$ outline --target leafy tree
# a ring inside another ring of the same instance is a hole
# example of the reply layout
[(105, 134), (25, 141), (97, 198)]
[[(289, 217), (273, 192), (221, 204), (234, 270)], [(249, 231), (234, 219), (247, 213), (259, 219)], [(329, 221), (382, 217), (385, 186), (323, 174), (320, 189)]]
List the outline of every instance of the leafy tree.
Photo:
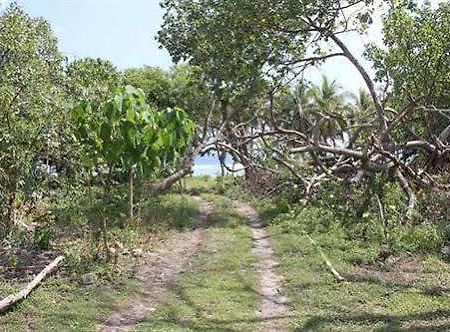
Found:
[(88, 102), (84, 102), (77, 106), (73, 111), (78, 137), (84, 146), (89, 166), (105, 164), (110, 177), (115, 168), (129, 175), (129, 216), (133, 219), (133, 180), (136, 169), (138, 175), (149, 176), (157, 170), (165, 167), (177, 161), (179, 157), (190, 144), (194, 134), (194, 124), (181, 109), (172, 109), (158, 110), (148, 105), (142, 91), (130, 86), (118, 88), (113, 98), (101, 104), (97, 107)]
[(392, 80), (392, 95), (395, 99), (394, 103), (401, 105), (413, 99), (419, 99), (428, 104), (438, 104), (442, 102), (448, 105), (450, 88), (450, 65), (448, 61), (450, 40), (448, 32), (450, 25), (450, 3), (441, 3), (437, 9), (433, 9), (430, 4), (426, 4), (421, 7), (407, 3), (399, 2), (390, 11), (384, 22), (384, 49), (371, 46), (368, 53), (374, 61), (378, 79), (383, 81)]
[[(221, 135), (223, 142), (216, 144), (246, 158), (251, 165), (245, 165), (246, 169), (263, 167), (257, 158), (251, 158), (247, 147), (264, 145), (278, 162), (304, 184), (301, 188), (314, 188), (319, 182), (338, 177), (349, 183), (358, 183), (375, 173), (392, 174), (408, 196), (408, 212), (415, 208), (415, 198), (411, 185), (444, 187), (436, 179), (423, 172), (423, 165), (410, 160), (438, 159), (448, 151), (448, 147), (436, 140), (424, 130), (425, 121), (410, 133), (408, 129), (413, 111), (427, 106), (427, 101), (444, 99), (448, 89), (448, 26), (448, 5), (442, 5), (435, 12), (428, 5), (420, 9), (415, 5), (416, 1), (392, 1), (385, 25), (387, 52), (378, 50), (372, 58), (379, 69), (378, 77), (390, 73), (394, 83), (390, 101), (381, 98), (369, 73), (340, 36), (356, 33), (364, 33), (372, 21), (373, 1), (339, 0), (316, 1), (308, 0), (282, 2), (222, 0), (166, 0), (161, 4), (166, 10), (159, 40), (168, 50), (175, 62), (184, 61), (202, 68), (211, 85), (217, 88), (227, 110)], [(277, 98), (285, 89), (285, 82), (290, 82), (308, 69), (335, 57), (342, 57), (348, 60), (361, 75), (372, 100), (373, 112), (355, 112), (357, 108), (347, 109), (327, 83), (321, 90), (316, 90), (310, 113), (306, 126), (299, 126), (294, 117), (289, 118), (283, 110), (278, 109)], [(302, 176), (305, 166), (291, 161), (306, 160), (308, 155), (315, 160), (312, 179)], [(439, 138), (450, 133), (446, 120)], [(259, 117), (252, 117), (255, 113), (250, 105), (260, 105)], [(253, 103), (265, 93), (265, 102)], [(269, 172), (280, 173), (275, 166)], [(228, 112), (230, 104), (236, 111)], [(422, 121), (415, 119), (414, 126)]]
[(186, 111), (193, 118), (197, 119), (198, 124), (203, 124), (209, 110), (212, 96), (211, 88), (207, 85), (200, 68), (186, 65), (179, 65), (166, 72), (160, 68), (148, 67), (128, 69), (124, 71), (124, 83), (140, 88), (144, 93), (148, 103), (158, 108), (178, 107)]
[[(377, 71), (377, 79), (389, 85), (390, 93), (389, 106), (406, 109), (402, 117), (408, 120), (408, 125), (395, 130), (396, 140), (416, 139), (419, 135), (433, 142), (437, 137), (441, 143), (436, 144), (448, 143), (450, 128), (446, 111), (450, 106), (450, 64), (448, 60), (450, 53), (450, 36), (448, 32), (450, 28), (450, 5), (442, 2), (435, 10), (428, 3), (421, 6), (414, 4), (402, 2), (398, 2), (390, 11), (384, 22), (384, 48), (370, 47), (367, 53), (372, 60)], [(428, 156), (422, 154), (422, 158), (416, 158), (426, 164), (430, 165)], [(449, 160), (443, 156), (433, 156), (431, 165), (435, 165), (437, 159)]]
[(166, 72), (158, 68), (145, 67), (126, 70), (124, 74), (124, 81), (143, 90), (148, 103), (156, 107), (161, 108), (169, 107), (174, 108), (180, 108), (186, 111), (192, 119), (196, 119), (197, 130), (196, 131), (197, 135), (192, 146), (186, 152), (182, 162), (178, 165), (176, 170), (169, 175), (165, 172), (167, 177), (155, 186), (153, 193), (158, 194), (167, 190), (180, 179), (185, 176), (192, 173), (192, 169), (194, 161), (199, 152), (207, 145), (206, 141), (210, 138), (214, 136), (214, 126), (220, 126), (220, 113), (214, 112), (219, 108), (219, 104), (214, 96), (212, 88), (205, 79), (203, 71), (198, 67), (187, 65), (179, 65)]
[(62, 57), (57, 48), (57, 41), (48, 23), (41, 19), (30, 18), (17, 4), (11, 4), (0, 17), (0, 133), (0, 184), (1, 188), (0, 197), (0, 213), (2, 220), (3, 231), (9, 232), (14, 222), (16, 206), (22, 201), (32, 202), (36, 197), (36, 193), (42, 183), (44, 164), (49, 155), (58, 151), (60, 142), (58, 124), (63, 126), (64, 114), (61, 110), (63, 103), (62, 94), (59, 88), (62, 78)]
[(133, 86), (140, 88), (144, 93), (147, 102), (157, 108), (174, 107), (174, 101), (172, 97), (172, 89), (169, 74), (160, 68), (144, 66), (146, 67), (128, 69), (124, 71), (124, 83)]
[(348, 103), (346, 103), (343, 93), (340, 91), (341, 89), (335, 81), (330, 82), (325, 75), (322, 80), (322, 84), (319, 86), (314, 86), (311, 91), (312, 97), (312, 108), (318, 121), (321, 125), (316, 128), (321, 131), (320, 135), (326, 139), (329, 138), (334, 142), (336, 138), (343, 138), (343, 134), (347, 127), (347, 121), (346, 119), (350, 110)]
[(88, 100), (94, 102), (99, 102), (104, 101), (113, 95), (114, 91), (121, 83), (121, 75), (114, 65), (108, 60), (88, 58), (82, 58), (74, 61), (68, 64), (65, 70), (66, 78), (65, 85), (68, 95), (71, 99), (76, 101), (83, 100)]

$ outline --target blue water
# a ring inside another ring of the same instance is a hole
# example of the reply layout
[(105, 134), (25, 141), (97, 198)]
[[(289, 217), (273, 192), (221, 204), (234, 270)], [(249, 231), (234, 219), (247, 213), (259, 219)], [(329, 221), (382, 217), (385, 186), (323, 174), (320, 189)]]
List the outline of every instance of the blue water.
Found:
[[(216, 156), (212, 155), (204, 155), (206, 156), (198, 157), (195, 161), (194, 166), (193, 171), (194, 169), (194, 176), (201, 175), (207, 175), (212, 177), (216, 177), (221, 175), (220, 164)], [(231, 168), (233, 164), (232, 160), (227, 160), (227, 164)], [(236, 170), (242, 166), (236, 163)]]

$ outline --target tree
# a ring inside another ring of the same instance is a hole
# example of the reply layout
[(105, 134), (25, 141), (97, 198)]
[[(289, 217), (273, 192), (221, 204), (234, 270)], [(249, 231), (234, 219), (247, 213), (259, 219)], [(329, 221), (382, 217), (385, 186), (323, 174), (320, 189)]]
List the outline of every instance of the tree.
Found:
[[(429, 4), (421, 6), (400, 2), (389, 11), (384, 23), (384, 49), (372, 45), (368, 50), (368, 57), (373, 60), (378, 80), (387, 84), (389, 91), (389, 106), (405, 110), (397, 117), (397, 121), (402, 119), (409, 124), (393, 131), (396, 140), (417, 140), (418, 135), (424, 138), (432, 144), (427, 146), (430, 151), (434, 145), (447, 145), (450, 132), (449, 118), (445, 111), (450, 107), (450, 64), (448, 60), (450, 40), (448, 32), (450, 28), (450, 4), (442, 3), (434, 10)], [(429, 169), (437, 164), (449, 162), (444, 148), (432, 155), (431, 162), (428, 154), (420, 154), (416, 161), (421, 163), (421, 167)]]
[(14, 223), (16, 206), (22, 201), (33, 202), (36, 198), (36, 190), (40, 188), (44, 174), (44, 166), (49, 155), (58, 151), (60, 139), (60, 132), (58, 128), (63, 125), (65, 114), (60, 110), (63, 102), (60, 86), (62, 78), (62, 57), (57, 48), (57, 41), (48, 23), (41, 19), (33, 19), (15, 4), (11, 4), (0, 17), (0, 133), (0, 184), (1, 188), (0, 197), (0, 214), (2, 219), (3, 233), (9, 233)]
[(172, 89), (169, 74), (160, 68), (144, 66), (146, 67), (128, 69), (124, 71), (124, 83), (139, 88), (144, 92), (147, 103), (157, 108), (174, 107), (174, 101), (172, 97)]
[(121, 75), (114, 65), (108, 60), (89, 58), (82, 58), (69, 63), (65, 69), (66, 78), (64, 82), (68, 96), (74, 101), (85, 100), (93, 102), (101, 102), (106, 100), (113, 95), (114, 91), (118, 88), (122, 80)]
[(97, 106), (87, 102), (83, 102), (76, 107), (73, 112), (78, 138), (84, 147), (89, 167), (101, 164), (107, 165), (108, 180), (115, 168), (128, 175), (129, 183), (129, 217), (133, 219), (133, 179), (136, 173), (141, 176), (149, 176), (157, 170), (168, 166), (176, 162), (190, 144), (195, 132), (194, 125), (185, 112), (180, 109), (170, 109), (158, 110), (148, 105), (142, 91), (130, 86), (118, 88), (113, 98)]
[[(261, 97), (262, 89), (266, 89), (266, 101), (260, 112), (267, 115), (250, 122), (246, 121), (242, 106), (239, 115), (241, 121), (233, 124), (227, 116), (227, 130), (232, 136), (223, 135), (221, 146), (244, 156), (249, 143), (262, 144), (273, 152), (271, 157), (301, 181), (306, 194), (321, 181), (336, 178), (355, 184), (376, 173), (391, 174), (402, 187), (408, 196), (408, 212), (415, 208), (415, 196), (411, 185), (443, 187), (436, 179), (425, 173), (419, 164), (411, 164), (410, 160), (421, 154), (428, 158), (447, 152), (447, 145), (434, 142), (419, 132), (413, 140), (410, 136), (398, 136), (410, 125), (404, 115), (425, 104), (426, 99), (409, 98), (400, 78), (398, 87), (392, 91), (395, 100), (408, 101), (407, 103), (392, 103), (381, 98), (369, 73), (347, 46), (341, 36), (353, 33), (364, 33), (372, 20), (372, 1), (347, 0), (273, 2), (261, 1), (165, 0), (162, 5), (166, 12), (159, 40), (169, 51), (175, 61), (187, 61), (202, 68), (211, 84), (229, 92), (234, 100), (245, 93)], [(324, 104), (316, 97), (315, 106), (321, 116), (311, 119), (306, 128), (299, 129), (294, 127), (295, 122), (286, 118), (274, 102), (289, 82), (309, 68), (335, 57), (345, 57), (362, 76), (372, 100), (373, 113), (367, 108), (355, 116), (355, 108), (348, 112), (343, 109), (331, 114), (322, 107), (333, 107), (334, 97)], [(417, 82), (413, 75), (415, 62), (402, 62), (402, 57), (413, 50), (410, 43), (402, 43), (404, 39), (414, 41), (418, 28), (408, 28), (411, 24), (431, 33), (432, 19), (439, 26), (437, 41), (421, 37), (417, 50), (429, 49), (423, 55), (424, 62), (429, 51), (438, 53), (430, 57), (434, 69), (439, 71), (439, 63), (446, 60), (447, 36), (440, 35), (446, 31), (446, 4), (433, 14), (431, 7), (424, 12), (403, 10), (398, 20), (397, 8), (404, 8), (402, 0), (391, 4), (386, 23), (386, 37), (393, 40), (386, 43), (391, 49), (392, 59), (397, 59), (399, 76), (404, 71), (411, 74), (403, 76), (404, 82)], [(308, 155), (315, 160), (312, 176), (304, 177), (304, 165), (298, 166), (296, 162), (304, 160)], [(445, 76), (428, 77), (429, 86), (441, 87), (440, 79)], [(399, 39), (402, 44), (396, 45), (396, 37), (403, 28), (410, 32)], [(418, 92), (432, 91), (424, 85), (418, 85)], [(256, 158), (248, 167), (262, 167)], [(265, 82), (256, 89), (254, 84), (259, 81)], [(393, 51), (398, 45), (401, 55)], [(395, 29), (390, 19), (398, 23)], [(413, 1), (406, 1), (410, 7)]]
[(195, 118), (199, 125), (198, 132), (202, 132), (201, 126), (205, 121), (209, 111), (212, 97), (212, 92), (204, 78), (200, 68), (186, 65), (174, 66), (169, 72), (167, 72), (159, 68), (145, 66), (141, 68), (126, 69), (124, 73), (124, 83), (134, 86), (140, 89), (144, 92), (147, 103), (157, 108), (178, 107), (188, 112), (191, 118)]
[(196, 119), (196, 137), (192, 145), (186, 152), (182, 161), (178, 166), (176, 171), (171, 173), (168, 177), (155, 186), (154, 194), (158, 194), (167, 190), (180, 179), (189, 174), (191, 174), (194, 161), (196, 157), (206, 144), (207, 139), (213, 136), (214, 125), (218, 123), (218, 118), (213, 110), (217, 109), (217, 103), (212, 92), (212, 88), (205, 79), (202, 71), (199, 67), (183, 65), (173, 67), (170, 71), (166, 72), (158, 68), (145, 67), (126, 70), (124, 76), (124, 82), (131, 84), (143, 90), (147, 102), (156, 107), (163, 108), (167, 107), (184, 109), (192, 119)]

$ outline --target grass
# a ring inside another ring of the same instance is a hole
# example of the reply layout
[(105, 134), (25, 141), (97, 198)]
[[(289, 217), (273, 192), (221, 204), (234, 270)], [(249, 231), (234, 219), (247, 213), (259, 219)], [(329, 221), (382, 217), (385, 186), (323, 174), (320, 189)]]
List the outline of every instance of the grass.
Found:
[(118, 302), (128, 294), (139, 289), (139, 282), (125, 278), (120, 278), (112, 285), (105, 284), (83, 285), (65, 278), (50, 277), (24, 301), (17, 305), (14, 310), (0, 317), (0, 331), (4, 332), (29, 330), (38, 331), (94, 331), (108, 316)]
[[(135, 260), (129, 255), (120, 255), (116, 266), (106, 263), (98, 257), (99, 245), (86, 230), (96, 216), (91, 210), (88, 199), (73, 202), (81, 205), (80, 214), (75, 214), (76, 209), (68, 204), (67, 208), (73, 214), (63, 216), (59, 214), (54, 222), (46, 225), (52, 233), (58, 232), (58, 236), (52, 243), (53, 250), (66, 256), (58, 275), (49, 278), (26, 299), (9, 312), (0, 316), (0, 331), (24, 331), (28, 329), (35, 331), (92, 331), (103, 322), (124, 298), (139, 290), (140, 282), (132, 278), (129, 271)], [(198, 212), (197, 203), (187, 195), (168, 194), (155, 199), (149, 199), (144, 202), (141, 213), (142, 219), (139, 224), (124, 225), (119, 219), (123, 218), (119, 208), (109, 210), (109, 216), (114, 222), (110, 224), (109, 234), (111, 241), (119, 241), (125, 246), (124, 250), (130, 251), (137, 247), (148, 251), (161, 240), (168, 237), (172, 234), (191, 227)], [(10, 294), (23, 286), (27, 280), (27, 275), (19, 278), (8, 278), (0, 279), (0, 298)], [(11, 256), (8, 261), (21, 262), (20, 256), (13, 260)], [(33, 264), (32, 260), (24, 263)], [(34, 254), (40, 254), (38, 249)], [(30, 251), (32, 257), (34, 251)]]
[[(390, 231), (396, 244), (392, 256), (383, 258), (380, 253), (384, 246), (375, 213), (366, 215), (364, 221), (370, 225), (363, 237), (358, 232), (364, 224), (342, 219), (342, 215), (353, 207), (340, 202), (337, 196), (321, 205), (310, 205), (301, 210), (292, 209), (292, 204), (254, 197), (235, 184), (239, 179), (227, 179), (217, 182), (209, 178), (191, 178), (186, 180), (184, 189), (214, 201), (215, 210), (205, 231), (205, 244), (185, 267), (160, 307), (148, 318), (135, 327), (137, 331), (259, 331), (258, 307), (261, 299), (257, 291), (258, 277), (251, 249), (251, 232), (246, 221), (232, 210), (230, 197), (249, 201), (258, 209), (270, 236), (279, 263), (278, 274), (282, 277), (284, 290), (289, 299), (290, 317), (288, 321), (289, 329), (297, 331), (381, 331), (450, 330), (450, 265), (437, 251), (442, 240), (438, 226), (428, 221), (418, 224), (398, 227), (392, 218)], [(19, 331), (29, 329), (40, 331), (93, 331), (125, 297), (139, 288), (139, 283), (119, 273), (115, 282), (109, 283), (101, 277), (92, 285), (85, 285), (72, 276), (53, 277), (48, 280), (13, 311), (0, 317), (0, 331)], [(152, 243), (158, 243), (158, 239), (191, 227), (197, 209), (195, 201), (174, 192), (158, 200), (147, 201), (142, 208), (143, 224), (125, 227), (119, 222), (112, 223), (111, 235), (129, 246), (142, 246), (142, 235)], [(348, 280), (340, 283), (334, 278), (307, 237), (305, 232), (318, 243), (335, 267)], [(20, 286), (16, 283), (0, 281), (0, 294), (8, 294)], [(103, 268), (101, 264), (89, 265), (89, 261), (82, 261), (78, 265), (99, 270)], [(72, 246), (73, 256), (80, 257), (84, 247)], [(341, 215), (335, 212), (336, 203)], [(75, 269), (73, 264), (66, 269)]]
[(165, 302), (150, 318), (139, 325), (136, 331), (235, 331), (253, 331), (257, 325), (258, 319), (256, 312), (259, 304), (259, 296), (257, 292), (257, 277), (254, 258), (251, 252), (251, 233), (246, 220), (231, 209), (230, 201), (223, 197), (207, 194), (205, 198), (213, 200), (215, 205), (215, 210), (210, 220), (209, 228), (206, 229), (206, 244), (186, 267), (169, 293)]
[[(390, 237), (393, 241), (393, 255), (384, 260), (380, 253), (386, 248), (376, 211), (366, 215), (362, 224), (354, 220), (344, 220), (335, 212), (350, 211), (355, 208), (339, 199), (335, 194), (332, 200), (326, 196), (319, 204), (310, 205), (299, 212), (294, 205), (286, 202), (254, 197), (240, 187), (233, 184), (236, 180), (225, 179), (220, 187), (216, 184), (209, 191), (220, 191), (229, 197), (248, 201), (258, 209), (269, 233), (279, 262), (278, 273), (282, 278), (285, 293), (290, 299), (289, 305), (291, 317), (288, 323), (291, 331), (385, 331), (450, 330), (450, 264), (439, 252), (442, 241), (440, 225), (424, 219), (421, 223), (405, 225), (395, 224), (395, 219), (390, 220)], [(321, 247), (336, 268), (348, 280), (340, 283), (335, 279), (308, 238), (305, 232)], [(359, 232), (364, 223), (369, 223), (366, 234)], [(394, 209), (395, 204), (387, 209)]]
[[(253, 201), (259, 207), (262, 215), (266, 215), (266, 225), (280, 264), (278, 272), (282, 276), (286, 294), (289, 298), (292, 317), (289, 324), (292, 330), (305, 331), (362, 331), (373, 330), (386, 331), (431, 329), (446, 330), (450, 329), (450, 287), (450, 266), (441, 256), (434, 254), (399, 252), (385, 261), (378, 256), (384, 245), (374, 240), (364, 240), (349, 236), (340, 223), (336, 222), (329, 213), (317, 210), (313, 207), (307, 207), (298, 216), (291, 213), (274, 213), (276, 207), (269, 202)], [(334, 278), (305, 234), (305, 231), (318, 243), (339, 272), (347, 278), (347, 282), (339, 282)], [(325, 223), (326, 227), (319, 226)]]
[[(351, 281), (339, 283), (335, 280), (310, 243), (303, 234), (293, 232), (287, 233), (278, 225), (268, 227), (280, 264), (279, 273), (284, 277), (285, 289), (291, 301), (290, 305), (294, 317), (291, 322), (291, 327), (302, 330), (365, 331), (369, 329), (393, 329), (426, 327), (443, 328), (442, 323), (450, 328), (450, 313), (448, 304), (450, 299), (450, 289), (445, 288), (435, 294), (426, 291), (435, 287), (440, 288), (442, 280), (450, 281), (449, 266), (435, 258), (429, 258), (425, 272), (404, 272), (400, 267), (396, 273), (385, 273), (382, 265), (374, 265), (364, 274), (351, 263), (364, 250), (375, 252), (376, 248), (369, 246), (365, 247), (359, 243), (335, 237), (330, 234), (313, 236), (325, 251), (338, 270)], [(410, 283), (407, 279), (416, 275), (419, 280)], [(380, 276), (373, 274), (379, 270)], [(429, 278), (426, 282), (419, 278)]]

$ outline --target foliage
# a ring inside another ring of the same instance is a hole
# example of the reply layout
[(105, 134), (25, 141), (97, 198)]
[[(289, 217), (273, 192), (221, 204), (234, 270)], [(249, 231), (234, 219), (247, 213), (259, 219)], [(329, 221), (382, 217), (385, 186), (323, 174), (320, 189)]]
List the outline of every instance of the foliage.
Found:
[(430, 4), (426, 4), (421, 7), (408, 5), (401, 2), (392, 8), (384, 22), (384, 49), (373, 47), (368, 50), (375, 62), (377, 73), (377, 77), (381, 80), (391, 79), (393, 83), (393, 89), (392, 93), (397, 103), (405, 103), (409, 99), (422, 98), (436, 106), (448, 107), (450, 101), (448, 98), (450, 82), (450, 65), (448, 61), (448, 47), (450, 40), (448, 33), (450, 26), (450, 5), (442, 2), (437, 9), (433, 9)]
[(142, 92), (130, 86), (118, 89), (114, 97), (96, 108), (90, 103), (83, 102), (74, 109), (73, 113), (77, 128), (77, 133), (81, 142), (85, 145), (90, 162), (90, 166), (103, 162), (111, 168), (117, 167), (128, 171), (135, 166), (141, 174), (149, 174), (156, 169), (174, 162), (189, 144), (194, 134), (194, 127), (192, 122), (181, 109), (168, 109), (159, 112), (147, 105)]
[(34, 235), (34, 246), (39, 249), (42, 250), (48, 250), (50, 247), (50, 242), (52, 237), (50, 229), (46, 227), (40, 227), (35, 230)]
[(144, 92), (147, 103), (157, 108), (161, 108), (174, 107), (173, 102), (174, 102), (171, 93), (171, 82), (168, 73), (160, 68), (146, 67), (141, 68), (134, 68), (125, 70), (124, 75), (124, 83), (141, 89)]
[[(163, 27), (159, 35), (159, 40), (169, 51), (175, 62), (182, 60), (189, 60), (191, 64), (201, 66), (210, 77), (217, 79), (217, 83), (223, 82), (245, 82), (254, 78), (266, 63), (272, 68), (281, 70), (281, 66), (302, 57), (306, 48), (302, 46), (310, 34), (302, 17), (319, 13), (318, 20), (331, 20), (330, 24), (334, 24), (333, 1), (306, 1), (292, 2), (286, 5), (280, 4), (274, 6), (266, 1), (239, 1), (230, 0), (218, 2), (209, 0), (195, 1), (181, 1), (167, 0), (162, 3), (163, 8), (167, 10)], [(296, 31), (296, 33), (283, 32), (279, 25), (286, 26), (286, 30)]]
[[(421, 6), (400, 2), (392, 8), (384, 21), (384, 44), (383, 48), (372, 46), (367, 50), (367, 54), (373, 61), (378, 81), (391, 83), (389, 103), (395, 107), (400, 107), (412, 102), (418, 105), (425, 105), (409, 116), (408, 126), (395, 132), (398, 140), (415, 139), (418, 134), (431, 140), (437, 137), (446, 144), (449, 135), (445, 131), (448, 125), (448, 116), (438, 110), (450, 107), (450, 65), (448, 60), (450, 39), (448, 32), (450, 28), (450, 5), (442, 2), (436, 9), (426, 3)], [(438, 162), (424, 156), (425, 161), (422, 167), (435, 166)]]
[(146, 102), (159, 109), (169, 108), (180, 108), (186, 111), (192, 119), (195, 119), (197, 125), (201, 127), (204, 123), (209, 111), (212, 97), (212, 91), (206, 83), (203, 77), (202, 71), (197, 67), (186, 65), (179, 65), (166, 72), (159, 68), (148, 67), (128, 69), (124, 71), (124, 83), (134, 86), (142, 90), (145, 94)]
[[(388, 84), (383, 94), (379, 93), (371, 75), (346, 43), (346, 38), (358, 33), (363, 34), (373, 19), (373, 1), (313, 1), (281, 2), (274, 5), (265, 1), (165, 0), (162, 5), (166, 12), (159, 40), (168, 50), (175, 62), (186, 61), (201, 68), (220, 103), (220, 107), (215, 111), (222, 116), (214, 149), (221, 155), (229, 153), (245, 167), (246, 181), (256, 187), (261, 187), (257, 180), (270, 173), (276, 181), (265, 181), (272, 186), (278, 182), (297, 182), (307, 200), (323, 183), (340, 178), (346, 185), (365, 183), (374, 176), (382, 176), (400, 184), (408, 200), (407, 216), (411, 216), (416, 206), (416, 187), (430, 187), (448, 188), (448, 184), (434, 171), (435, 166), (448, 159), (450, 130), (446, 109), (436, 109), (437, 103), (446, 98), (448, 87), (447, 49), (448, 43), (448, 6), (444, 4), (433, 10), (430, 5), (417, 6), (414, 1), (395, 1), (387, 5), (388, 11), (384, 26), (385, 49), (369, 48), (367, 53), (373, 52), (371, 59), (378, 70), (378, 78), (382, 77)], [(291, 82), (318, 65), (334, 57), (345, 57), (364, 79), (368, 93), (361, 93), (355, 102), (340, 92), (336, 84), (325, 79), (319, 89), (300, 79), (297, 88)]]
[(0, 17), (0, 89), (0, 133), (0, 185), (2, 189), (0, 193), (0, 214), (2, 221), (2, 234), (10, 232), (15, 216), (15, 210), (18, 205), (32, 202), (37, 197), (32, 195), (37, 193), (42, 189), (44, 165), (51, 155), (60, 148), (60, 128), (64, 128), (65, 113), (61, 111), (62, 104), (61, 91), (58, 86), (62, 78), (62, 57), (57, 48), (57, 41), (48, 23), (41, 19), (30, 18), (17, 4), (12, 4)]
[(99, 102), (104, 101), (113, 95), (114, 92), (121, 83), (121, 75), (114, 65), (110, 61), (106, 60), (89, 58), (82, 58), (69, 63), (65, 69), (65, 73), (66, 79), (64, 84), (68, 94), (73, 101), (86, 100), (93, 102)]

